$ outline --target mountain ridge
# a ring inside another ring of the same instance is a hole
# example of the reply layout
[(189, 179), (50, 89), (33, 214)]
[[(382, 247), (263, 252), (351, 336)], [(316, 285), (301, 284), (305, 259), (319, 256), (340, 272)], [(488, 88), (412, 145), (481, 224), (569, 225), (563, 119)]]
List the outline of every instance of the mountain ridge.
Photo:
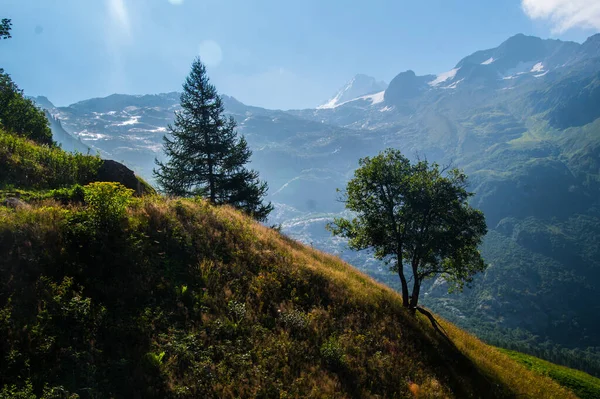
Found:
[[(278, 203), (272, 222), (281, 224), (288, 235), (328, 252), (340, 254), (345, 260), (396, 288), (394, 277), (366, 253), (352, 253), (325, 232), (324, 225), (344, 210), (336, 198), (335, 188), (342, 188), (361, 157), (373, 155), (385, 147), (397, 147), (411, 158), (422, 157), (445, 164), (452, 162), (470, 174), (475, 205), (485, 211), (491, 230), (483, 248), (484, 254), (494, 266), (460, 297), (446, 294), (443, 281), (433, 281), (427, 288), (426, 305), (486, 339), (504, 345), (517, 340), (521, 349), (543, 357), (548, 344), (568, 363), (600, 375), (600, 337), (591, 332), (600, 327), (600, 318), (588, 313), (591, 308), (600, 315), (600, 304), (593, 294), (600, 267), (600, 257), (590, 238), (600, 236), (595, 226), (600, 224), (598, 152), (600, 125), (597, 103), (600, 93), (600, 56), (595, 45), (600, 38), (597, 34), (581, 44), (530, 39), (521, 34), (491, 49), (462, 58), (476, 56), (451, 73), (422, 77), (412, 72), (399, 73), (400, 79), (392, 80), (381, 98), (367, 94), (330, 108), (284, 111), (250, 107), (225, 96), (227, 112), (234, 117), (253, 150), (253, 165), (270, 184), (273, 202)], [(160, 157), (161, 139), (179, 101), (174, 94), (157, 107), (137, 103), (137, 109), (116, 109), (112, 116), (103, 110), (60, 107), (55, 111), (66, 129), (118, 159), (127, 158), (145, 177), (151, 176), (154, 157)], [(583, 364), (571, 356), (573, 350), (581, 350), (590, 362)], [(522, 284), (508, 285), (517, 274)], [(568, 65), (559, 64), (570, 53)], [(537, 49), (528, 55), (530, 45)]]
[(327, 109), (334, 108), (344, 103), (357, 99), (357, 98), (385, 91), (388, 85), (382, 81), (378, 81), (374, 78), (363, 74), (357, 74), (348, 82), (329, 100), (325, 103), (317, 107), (317, 109)]
[[(333, 256), (305, 246), (227, 206), (214, 206), (204, 199), (169, 198), (146, 192), (133, 199), (132, 191), (114, 182), (87, 183), (80, 167), (94, 174), (101, 160), (90, 155), (70, 155), (55, 146), (51, 148), (0, 129), (0, 141), (10, 141), (14, 145), (0, 147), (0, 172), (0, 198), (19, 188), (21, 199), (9, 198), (0, 204), (0, 309), (2, 317), (0, 350), (12, 360), (0, 363), (0, 394), (4, 397), (110, 397), (181, 398), (210, 397), (368, 397), (469, 397), (508, 398), (519, 396), (574, 399), (576, 395), (544, 375), (528, 370), (505, 354), (424, 310), (428, 317), (413, 314), (402, 306), (400, 295)], [(44, 187), (22, 183), (24, 162), (10, 162), (22, 155), (38, 167), (57, 166), (43, 155), (49, 151), (64, 164), (54, 180), (45, 180), (46, 174), (34, 175)]]

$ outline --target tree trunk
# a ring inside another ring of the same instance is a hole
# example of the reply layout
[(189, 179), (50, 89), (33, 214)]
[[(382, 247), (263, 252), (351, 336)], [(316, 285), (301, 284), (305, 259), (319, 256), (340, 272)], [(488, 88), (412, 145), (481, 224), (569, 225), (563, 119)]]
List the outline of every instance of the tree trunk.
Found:
[(409, 303), (408, 289), (408, 285), (401, 266), (400, 265), (399, 272), (399, 276), (401, 281), (402, 291), (402, 298), (403, 306), (407, 308), (409, 307), (410, 301)]
[(407, 281), (405, 277), (402, 262), (402, 258), (401, 251), (400, 253), (397, 257), (397, 265), (398, 273), (401, 283), (401, 289), (403, 306), (407, 308), (408, 308), (410, 303), (408, 293), (408, 286)]
[(212, 160), (209, 155), (208, 159), (209, 173), (209, 182), (210, 200), (212, 204), (216, 203), (215, 182), (213, 170)]
[(216, 203), (215, 180), (214, 176), (213, 163), (212, 155), (210, 150), (211, 148), (211, 144), (209, 136), (205, 130), (204, 137), (207, 155), (208, 172), (209, 194), (210, 203), (214, 204)]
[(414, 310), (416, 310), (417, 309), (420, 292), (421, 281), (415, 275), (414, 279), (413, 290), (411, 297), (410, 308)]
[(418, 303), (420, 292), (421, 281), (418, 276), (418, 269), (419, 261), (416, 257), (412, 259), (412, 264), (413, 280), (414, 280), (412, 293), (411, 298), (410, 308), (415, 311), (418, 305)]

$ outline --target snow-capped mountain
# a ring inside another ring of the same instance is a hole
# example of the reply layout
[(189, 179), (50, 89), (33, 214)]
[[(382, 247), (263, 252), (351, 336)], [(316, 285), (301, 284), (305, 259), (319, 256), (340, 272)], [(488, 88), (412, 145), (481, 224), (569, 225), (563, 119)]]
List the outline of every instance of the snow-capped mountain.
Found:
[(454, 68), (436, 75), (418, 76), (411, 71), (403, 72), (393, 79), (386, 91), (385, 100), (392, 103), (398, 99), (412, 98), (430, 90), (462, 89), (463, 87), (469, 91), (482, 89), (490, 93), (500, 90), (509, 90), (525, 84), (529, 84), (550, 74), (555, 78), (565, 73), (573, 66), (585, 60), (590, 60), (600, 56), (600, 34), (592, 36), (583, 44), (573, 42), (533, 37), (517, 34), (494, 48), (475, 52), (459, 61)]
[(328, 101), (324, 104), (320, 105), (317, 109), (328, 109), (336, 107), (351, 100), (370, 95), (381, 93), (381, 98), (383, 98), (383, 93), (388, 85), (382, 81), (378, 81), (374, 78), (363, 74), (357, 74)]
[(477, 86), (487, 85), (489, 87), (511, 88), (518, 84), (546, 76), (548, 73), (569, 67), (582, 60), (597, 57), (600, 53), (594, 43), (600, 40), (600, 35), (592, 36), (583, 45), (573, 42), (541, 38), (518, 34), (505, 41), (496, 48), (478, 51), (464, 58), (450, 71), (438, 74), (435, 78), (429, 82), (430, 86), (436, 88), (456, 88), (460, 85)]
[[(371, 156), (388, 147), (398, 148), (409, 157), (419, 157), (463, 168), (472, 179), (473, 205), (485, 213), (490, 233), (481, 252), (491, 266), (475, 288), (460, 298), (447, 296), (438, 284), (426, 289), (425, 303), (445, 316), (469, 321), (482, 320), (495, 328), (520, 328), (565, 346), (576, 340), (582, 347), (600, 347), (600, 336), (587, 333), (600, 327), (600, 313), (578, 308), (577, 303), (593, 304), (595, 310), (600, 309), (597, 293), (588, 289), (588, 281), (598, 281), (600, 264), (593, 237), (600, 237), (600, 184), (598, 178), (600, 149), (600, 35), (592, 36), (583, 44), (516, 35), (493, 49), (478, 51), (466, 57), (442, 74), (420, 76), (411, 70), (400, 73), (387, 85), (363, 74), (353, 78), (330, 101), (315, 109), (284, 111), (248, 106), (231, 97), (223, 96), (226, 112), (234, 117), (253, 151), (252, 165), (270, 185), (270, 199), (277, 206), (269, 222), (281, 224), (286, 234), (339, 256), (385, 282), (396, 282), (370, 254), (349, 252), (342, 240), (333, 239), (323, 226), (344, 211), (334, 189), (344, 187), (361, 157)], [(162, 138), (179, 105), (178, 92), (143, 96), (117, 95), (84, 101), (65, 107), (54, 107), (47, 98), (35, 100), (51, 114), (56, 141), (61, 141), (62, 128), (85, 146), (101, 149), (104, 156), (126, 164), (151, 181), (155, 158), (162, 157)], [(572, 275), (574, 285), (568, 289), (552, 276)], [(505, 281), (514, 281), (516, 272), (521, 289), (515, 289)], [(572, 252), (567, 258), (555, 255), (566, 248)]]

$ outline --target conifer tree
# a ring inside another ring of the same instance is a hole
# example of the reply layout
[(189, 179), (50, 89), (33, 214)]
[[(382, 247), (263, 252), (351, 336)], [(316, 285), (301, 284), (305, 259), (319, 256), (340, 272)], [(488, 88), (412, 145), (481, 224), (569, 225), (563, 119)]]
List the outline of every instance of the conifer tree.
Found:
[(273, 208), (270, 202), (266, 204), (262, 201), (268, 190), (267, 183), (260, 180), (257, 172), (246, 168), (252, 154), (244, 137), (237, 134), (234, 118), (224, 116), (224, 107), (215, 87), (210, 82), (202, 61), (198, 58), (193, 62), (191, 71), (183, 86), (183, 92), (180, 99), (182, 110), (176, 113), (174, 123), (168, 127), (169, 134), (164, 137), (164, 149), (167, 156), (167, 162), (156, 161), (158, 167), (153, 172), (161, 189), (167, 194), (179, 196), (203, 196), (216, 205), (228, 204), (238, 208), (260, 221), (264, 221)]
[(3, 39), (9, 39), (12, 37), (10, 33), (12, 25), (11, 20), (12, 19), (4, 18), (0, 21), (0, 40)]

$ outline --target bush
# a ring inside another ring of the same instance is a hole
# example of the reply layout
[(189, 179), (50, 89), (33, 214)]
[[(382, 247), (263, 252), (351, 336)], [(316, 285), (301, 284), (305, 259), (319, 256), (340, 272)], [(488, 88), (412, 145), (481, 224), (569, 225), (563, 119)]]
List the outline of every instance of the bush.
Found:
[(308, 327), (309, 321), (308, 315), (300, 310), (292, 309), (293, 310), (285, 311), (281, 312), (281, 319), (285, 327), (290, 331), (296, 333), (305, 331)]
[(83, 203), (85, 199), (85, 193), (84, 189), (81, 185), (77, 184), (69, 188), (62, 188), (49, 191), (49, 196), (65, 205), (71, 203)]
[(342, 369), (345, 365), (345, 357), (343, 348), (341, 346), (337, 337), (332, 336), (321, 346), (320, 351), (322, 357), (327, 366), (333, 370), (337, 370)]
[(127, 207), (131, 202), (134, 191), (125, 187), (121, 183), (107, 182), (95, 182), (87, 185), (83, 188), (84, 192), (84, 197), (90, 217), (96, 226), (102, 228), (117, 227), (126, 215)]

